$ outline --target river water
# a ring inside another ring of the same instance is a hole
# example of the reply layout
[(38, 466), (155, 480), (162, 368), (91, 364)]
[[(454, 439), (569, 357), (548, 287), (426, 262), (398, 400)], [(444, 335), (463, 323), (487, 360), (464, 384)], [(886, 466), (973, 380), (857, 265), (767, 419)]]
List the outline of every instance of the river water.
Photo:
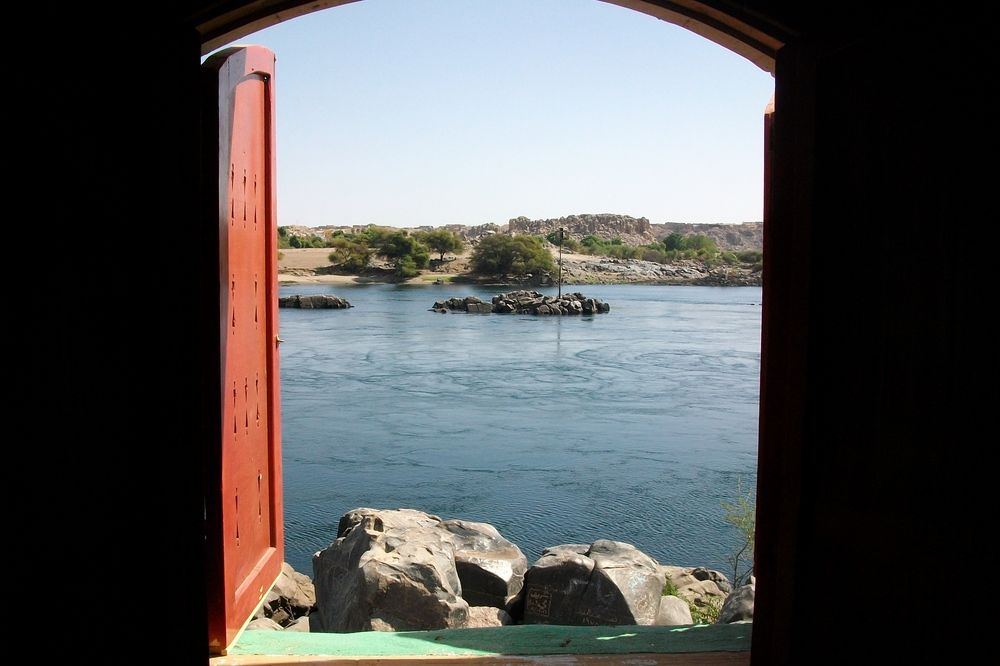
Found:
[(533, 561), (546, 546), (608, 538), (632, 543), (664, 564), (697, 565), (726, 570), (725, 556), (735, 549), (739, 535), (723, 521), (722, 501), (735, 499), (738, 482), (752, 490), (756, 480), (761, 305), (761, 288), (628, 285), (564, 287), (611, 303), (610, 314), (555, 317), (458, 313), (443, 315), (428, 311), (435, 300), (474, 294), (488, 301), (498, 289), (466, 286), (369, 286), (283, 285), (280, 295), (331, 293), (347, 298), (355, 307), (348, 310), (281, 310), (281, 381), (286, 561), (311, 576), (311, 554), (334, 540), (339, 516), (354, 507), (414, 508), (438, 515), (492, 523)]

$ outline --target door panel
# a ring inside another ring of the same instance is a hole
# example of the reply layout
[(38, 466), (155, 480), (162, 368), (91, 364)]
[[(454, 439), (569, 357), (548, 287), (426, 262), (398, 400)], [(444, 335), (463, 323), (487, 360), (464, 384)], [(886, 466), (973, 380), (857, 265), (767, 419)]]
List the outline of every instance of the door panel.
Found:
[(209, 650), (224, 654), (280, 572), (283, 559), (277, 305), (274, 140), (273, 54), (265, 48), (252, 46), (228, 49), (210, 57), (203, 65), (205, 103), (205, 190), (213, 222), (212, 241), (218, 248), (218, 301), (221, 365), (219, 369), (220, 409), (219, 439), (212, 444), (206, 492), (206, 542), (209, 553)]

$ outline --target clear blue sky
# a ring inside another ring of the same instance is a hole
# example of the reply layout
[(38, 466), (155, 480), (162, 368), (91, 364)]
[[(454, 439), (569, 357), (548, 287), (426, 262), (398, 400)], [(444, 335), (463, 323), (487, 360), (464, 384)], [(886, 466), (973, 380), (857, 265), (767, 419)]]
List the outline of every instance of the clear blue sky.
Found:
[(762, 220), (762, 113), (773, 91), (773, 78), (743, 58), (693, 33), (643, 14), (593, 0), (367, 0), (288, 21), (238, 40), (267, 46), (276, 53), (279, 225), (374, 224), (398, 226), (503, 223), (513, 217), (546, 218), (578, 213), (617, 213), (648, 217), (651, 222), (737, 222)]

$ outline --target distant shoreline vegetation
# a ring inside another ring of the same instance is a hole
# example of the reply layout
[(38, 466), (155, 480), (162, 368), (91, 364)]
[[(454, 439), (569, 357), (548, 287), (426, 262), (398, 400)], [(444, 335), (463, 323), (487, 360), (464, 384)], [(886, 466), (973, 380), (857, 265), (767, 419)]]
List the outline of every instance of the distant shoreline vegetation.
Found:
[[(424, 270), (453, 272), (473, 278), (520, 279), (543, 276), (554, 278), (557, 270), (556, 257), (560, 251), (610, 259), (642, 261), (667, 266), (696, 264), (704, 272), (731, 267), (749, 274), (759, 274), (763, 267), (763, 254), (761, 249), (720, 249), (718, 242), (706, 234), (671, 232), (658, 239), (642, 243), (630, 243), (616, 234), (613, 223), (603, 225), (600, 233), (568, 233), (557, 228), (545, 233), (509, 233), (493, 225), (412, 230), (370, 225), (345, 229), (325, 229), (318, 233), (284, 226), (278, 227), (278, 248), (329, 248), (330, 269), (347, 274), (382, 272), (399, 281), (418, 277)], [(629, 235), (630, 239), (652, 238), (648, 232), (643, 236)], [(463, 255), (471, 245), (471, 254)], [(466, 262), (457, 261), (461, 254)], [(647, 231), (650, 225), (643, 219)]]

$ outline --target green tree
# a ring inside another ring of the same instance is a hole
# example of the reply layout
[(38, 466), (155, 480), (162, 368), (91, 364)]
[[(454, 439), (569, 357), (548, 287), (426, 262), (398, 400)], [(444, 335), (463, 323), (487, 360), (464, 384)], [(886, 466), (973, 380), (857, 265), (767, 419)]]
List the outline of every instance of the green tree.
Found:
[(402, 231), (397, 231), (382, 235), (378, 239), (378, 245), (375, 252), (393, 263), (397, 276), (403, 278), (413, 277), (417, 274), (418, 270), (427, 266), (429, 261), (429, 254), (427, 248), (415, 238)]
[(282, 249), (286, 249), (291, 247), (289, 240), (288, 231), (286, 226), (279, 226), (277, 229), (277, 244), (278, 248)]
[(436, 229), (429, 232), (426, 232), (419, 235), (419, 240), (430, 249), (439, 254), (439, 260), (443, 262), (445, 253), (450, 252), (456, 253), (461, 251), (464, 246), (464, 242), (461, 236), (446, 229)]
[(510, 275), (521, 275), (532, 273), (548, 272), (556, 269), (550, 253), (539, 239), (529, 236), (511, 236), (503, 234), (496, 234), (482, 239), (473, 251), (471, 262), (474, 271), (481, 274), (501, 276)]
[(368, 265), (372, 251), (365, 243), (352, 240), (343, 235), (334, 236), (329, 242), (330, 247), (335, 249), (329, 256), (330, 262), (350, 272), (358, 272), (362, 270)]
[(739, 537), (739, 544), (736, 550), (726, 558), (733, 569), (733, 576), (732, 580), (734, 588), (746, 583), (749, 577), (753, 573), (756, 507), (754, 494), (752, 489), (744, 490), (741, 477), (737, 477), (736, 502), (723, 501), (721, 505), (724, 513), (723, 520), (737, 530)]
[(670, 234), (663, 240), (666, 250), (684, 250), (685, 239), (683, 235), (676, 232)]

